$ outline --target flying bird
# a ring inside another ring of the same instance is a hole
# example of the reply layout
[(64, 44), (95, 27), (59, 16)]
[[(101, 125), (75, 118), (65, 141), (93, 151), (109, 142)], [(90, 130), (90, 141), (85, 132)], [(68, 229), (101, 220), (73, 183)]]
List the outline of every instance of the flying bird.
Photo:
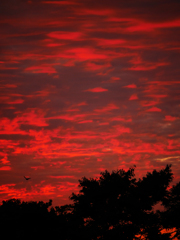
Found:
[(25, 176), (23, 177), (27, 180), (31, 179), (32, 178), (25, 177)]

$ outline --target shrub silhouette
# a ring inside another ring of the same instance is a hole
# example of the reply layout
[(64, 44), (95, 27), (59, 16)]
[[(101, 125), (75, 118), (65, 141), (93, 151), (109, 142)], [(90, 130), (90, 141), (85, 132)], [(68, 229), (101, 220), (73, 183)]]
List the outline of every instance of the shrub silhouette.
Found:
[[(125, 240), (141, 239), (141, 236), (148, 240), (164, 240), (180, 238), (180, 182), (168, 189), (173, 177), (171, 169), (171, 165), (167, 165), (165, 168), (159, 171), (154, 170), (152, 173), (148, 173), (141, 179), (136, 179), (134, 173), (135, 167), (131, 168), (126, 172), (122, 169), (110, 172), (106, 171), (102, 172), (99, 179), (89, 178), (84, 177), (79, 180), (80, 193), (73, 193), (70, 197), (73, 203), (68, 205), (52, 207), (52, 200), (46, 203), (42, 202), (22, 202), (18, 199), (12, 199), (2, 202), (0, 209), (0, 220), (1, 232), (6, 234), (6, 239), (39, 239), (46, 238), (66, 240), (78, 239), (79, 240), (93, 240), (97, 239), (106, 240), (114, 240), (118, 239)], [(170, 228), (175, 228), (175, 236), (171, 238), (171, 234), (167, 232), (162, 235), (161, 230)], [(162, 203), (165, 209), (164, 211), (154, 211), (154, 207), (158, 203)]]

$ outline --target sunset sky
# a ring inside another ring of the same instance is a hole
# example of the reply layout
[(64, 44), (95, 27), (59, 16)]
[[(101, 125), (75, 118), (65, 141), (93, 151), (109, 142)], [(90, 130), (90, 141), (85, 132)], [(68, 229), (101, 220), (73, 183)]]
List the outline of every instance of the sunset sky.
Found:
[[(174, 179), (173, 183), (180, 181), (180, 16), (180, 0), (90, 0), (48, 1), (34, 0), (30, 1), (20, 0), (1, 0), (0, 5), (0, 163), (0, 201), (12, 198), (18, 198), (24, 201), (47, 201), (52, 198), (54, 205), (62, 205), (71, 202), (68, 198), (72, 192), (78, 192), (78, 179), (84, 176), (89, 177), (98, 177), (101, 171), (108, 170), (127, 169), (136, 165), (135, 173), (138, 178), (155, 169), (160, 170), (168, 164), (172, 164)], [(23, 176), (32, 178), (27, 182)]]

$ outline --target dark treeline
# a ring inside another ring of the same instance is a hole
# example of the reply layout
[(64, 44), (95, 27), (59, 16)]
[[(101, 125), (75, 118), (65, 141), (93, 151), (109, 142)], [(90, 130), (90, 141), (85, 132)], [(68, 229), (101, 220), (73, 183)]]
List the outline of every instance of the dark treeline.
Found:
[[(154, 170), (152, 173), (148, 173), (141, 179), (135, 179), (134, 168), (130, 168), (127, 172), (121, 169), (110, 173), (108, 171), (102, 172), (99, 179), (82, 177), (79, 181), (80, 190), (78, 194), (73, 193), (70, 197), (73, 203), (68, 205), (52, 207), (52, 199), (47, 202), (22, 202), (18, 199), (12, 199), (2, 202), (0, 209), (0, 224), (1, 236), (7, 236), (3, 239), (33, 239), (86, 240), (93, 240), (97, 239), (104, 240), (126, 240), (141, 239), (139, 234), (143, 235), (146, 240), (164, 240), (180, 238), (180, 183), (178, 183), (171, 188), (169, 187), (173, 177), (171, 165), (167, 165), (166, 168), (159, 171)], [(170, 228), (174, 228), (174, 236), (172, 237), (170, 233), (161, 234), (161, 230)], [(158, 203), (162, 203), (163, 210), (154, 210), (154, 206)]]

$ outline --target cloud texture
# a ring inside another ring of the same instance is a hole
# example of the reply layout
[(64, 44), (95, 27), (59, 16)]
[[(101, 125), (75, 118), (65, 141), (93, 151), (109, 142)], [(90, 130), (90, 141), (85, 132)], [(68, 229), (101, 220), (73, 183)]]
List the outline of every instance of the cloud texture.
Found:
[[(0, 2), (1, 25), (0, 38), (1, 51), (0, 70), (0, 167), (1, 174), (0, 183), (0, 200), (16, 197), (25, 200), (44, 200), (53, 199), (54, 204), (61, 205), (69, 202), (68, 197), (72, 192), (78, 191), (78, 179), (84, 176), (89, 177), (98, 177), (100, 172), (106, 169), (110, 171), (120, 168), (127, 169), (136, 164), (136, 174), (140, 177), (155, 168), (159, 169), (171, 163), (175, 174), (175, 181), (179, 181), (180, 175), (180, 87), (179, 72), (180, 52), (180, 2), (175, 0), (155, 1), (115, 1), (76, 0), (68, 1), (30, 1), (10, 0)], [(30, 181), (25, 181), (23, 175), (32, 177)]]

